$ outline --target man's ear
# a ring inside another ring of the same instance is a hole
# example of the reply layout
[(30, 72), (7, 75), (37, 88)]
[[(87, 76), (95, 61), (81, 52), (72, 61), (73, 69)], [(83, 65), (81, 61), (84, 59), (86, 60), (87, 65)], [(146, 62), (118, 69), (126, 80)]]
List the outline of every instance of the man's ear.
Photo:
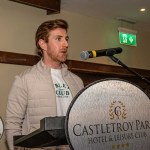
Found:
[(46, 42), (42, 39), (40, 39), (38, 43), (39, 43), (39, 47), (40, 46), (42, 50), (46, 51), (47, 50), (47, 46)]

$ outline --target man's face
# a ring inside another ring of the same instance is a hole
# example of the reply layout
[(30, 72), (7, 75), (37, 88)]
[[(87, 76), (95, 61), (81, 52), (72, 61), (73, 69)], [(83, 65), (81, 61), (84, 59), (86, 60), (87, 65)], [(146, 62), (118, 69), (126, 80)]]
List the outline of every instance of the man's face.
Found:
[(49, 34), (48, 43), (45, 43), (46, 46), (45, 47), (44, 51), (46, 58), (49, 63), (53, 62), (53, 63), (57, 62), (55, 63), (60, 63), (66, 61), (68, 54), (67, 49), (68, 51), (68, 36), (66, 30), (61, 28), (59, 28), (52, 30)]

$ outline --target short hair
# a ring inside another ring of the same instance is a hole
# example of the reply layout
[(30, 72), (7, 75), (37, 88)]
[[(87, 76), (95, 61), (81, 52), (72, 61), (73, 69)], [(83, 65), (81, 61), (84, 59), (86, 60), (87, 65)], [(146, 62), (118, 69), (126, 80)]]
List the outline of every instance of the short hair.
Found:
[(43, 39), (46, 43), (48, 42), (49, 32), (57, 28), (61, 28), (66, 30), (66, 32), (68, 28), (68, 24), (67, 21), (66, 21), (62, 19), (54, 19), (56, 20), (51, 20), (43, 22), (38, 28), (35, 35), (35, 41), (37, 49), (41, 51), (42, 53), (42, 50), (38, 42), (39, 42), (40, 39)]

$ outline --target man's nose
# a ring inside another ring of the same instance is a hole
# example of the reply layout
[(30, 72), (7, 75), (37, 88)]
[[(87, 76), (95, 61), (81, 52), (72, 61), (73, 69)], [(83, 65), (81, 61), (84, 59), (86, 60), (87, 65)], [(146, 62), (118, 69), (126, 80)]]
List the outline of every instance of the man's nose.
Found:
[(68, 47), (68, 42), (65, 38), (63, 41), (63, 46)]

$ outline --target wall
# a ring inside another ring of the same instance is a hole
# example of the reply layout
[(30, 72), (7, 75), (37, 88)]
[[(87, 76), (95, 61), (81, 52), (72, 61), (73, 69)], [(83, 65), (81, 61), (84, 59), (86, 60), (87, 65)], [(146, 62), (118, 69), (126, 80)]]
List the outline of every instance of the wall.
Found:
[[(99, 20), (92, 18), (69, 12), (62, 10), (60, 14), (52, 15), (46, 15), (46, 11), (41, 9), (36, 8), (13, 2), (5, 0), (0, 0), (0, 21), (1, 19), (0, 28), (0, 50), (27, 54), (35, 54), (34, 38), (35, 32), (39, 24), (44, 21), (50, 19), (61, 18), (67, 20), (70, 26), (69, 31), (70, 40), (69, 42), (70, 46), (69, 51), (69, 59), (80, 60), (80, 52), (84, 50), (100, 49), (119, 46), (123, 48), (123, 53), (117, 56), (126, 64), (131, 67), (147, 69), (150, 70), (150, 63), (149, 58), (150, 54), (149, 47), (150, 32), (147, 32), (139, 28), (138, 31), (137, 41), (138, 45), (137, 47), (132, 47), (120, 45), (118, 42), (118, 33), (117, 29), (120, 24), (115, 20), (107, 20), (103, 18)], [(29, 66), (23, 66), (7, 64), (0, 64), (0, 115), (5, 121), (5, 113), (7, 100), (7, 96), (9, 91), (15, 75), (19, 73)], [(115, 65), (109, 58), (101, 57), (102, 58), (90, 59), (88, 61), (92, 62), (109, 64), (111, 65)], [(7, 150), (5, 142), (5, 137), (4, 135), (0, 142), (0, 149)]]

